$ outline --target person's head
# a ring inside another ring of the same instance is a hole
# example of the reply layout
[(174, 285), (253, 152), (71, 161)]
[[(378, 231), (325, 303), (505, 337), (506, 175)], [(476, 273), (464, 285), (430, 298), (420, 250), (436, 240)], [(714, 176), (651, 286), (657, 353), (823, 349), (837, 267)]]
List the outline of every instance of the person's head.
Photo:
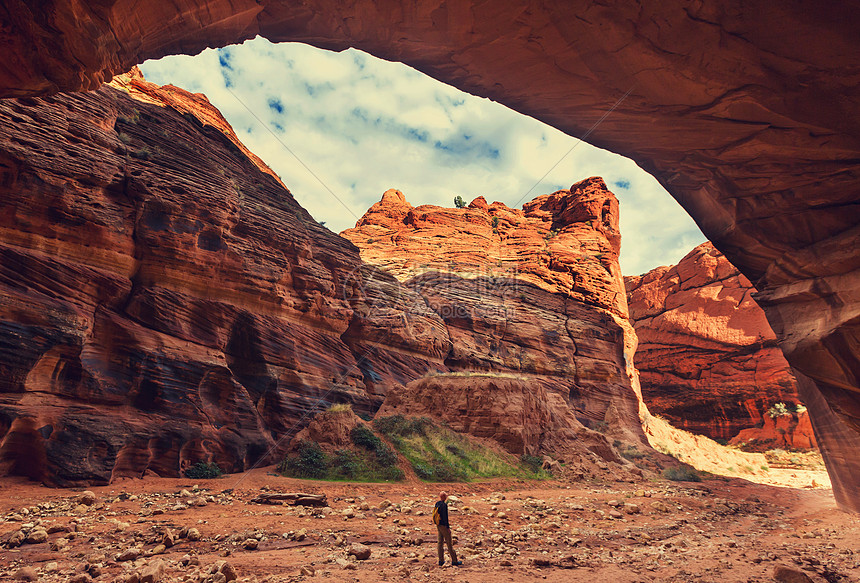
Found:
[(444, 502), (447, 498), (448, 496), (447, 492), (443, 491), (442, 491), (439, 496), (440, 500)]

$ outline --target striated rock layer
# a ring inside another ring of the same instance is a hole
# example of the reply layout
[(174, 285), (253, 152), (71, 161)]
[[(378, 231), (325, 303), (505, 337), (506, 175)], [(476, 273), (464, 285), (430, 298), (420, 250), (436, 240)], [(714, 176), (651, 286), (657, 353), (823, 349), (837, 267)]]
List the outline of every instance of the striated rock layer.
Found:
[(760, 427), (758, 426), (741, 430), (729, 443), (733, 445), (742, 445), (745, 451), (757, 450), (762, 451), (775, 448), (788, 449), (812, 449), (816, 447), (816, 442), (808, 410), (799, 411), (773, 417), (764, 414)]
[[(363, 260), (396, 275), (408, 289), (413, 289), (445, 323), (452, 346), (444, 362), (453, 370), (507, 372), (570, 405), (581, 422), (608, 428), (617, 436), (636, 443), (643, 438), (638, 421), (639, 404), (632, 358), (636, 338), (627, 319), (626, 297), (618, 261), (619, 250), (618, 201), (600, 178), (589, 178), (561, 191), (538, 197), (517, 210), (479, 197), (463, 209), (423, 205), (414, 208), (400, 191), (390, 190), (343, 236), (359, 246)], [(469, 408), (450, 403), (457, 415), (468, 415)], [(453, 377), (439, 376), (432, 381), (437, 387)], [(536, 453), (540, 440), (529, 442), (528, 453)], [(434, 411), (444, 418), (452, 412)]]
[(776, 338), (763, 313), (752, 297), (755, 288), (709, 242), (698, 246), (674, 266), (657, 268), (641, 276), (625, 277), (630, 312), (639, 341), (635, 358), (643, 397), (651, 412), (666, 417), (673, 425), (716, 439), (732, 440), (740, 431), (766, 423), (768, 409), (777, 402), (792, 404), (799, 402), (797, 382), (776, 342)]
[[(54, 484), (103, 483), (122, 476), (173, 475), (196, 461), (214, 461), (227, 471), (239, 471), (257, 463), (274, 461), (320, 405), (347, 401), (358, 413), (375, 413), (389, 391), (431, 374), (463, 369), (505, 369), (540, 378), (552, 376), (556, 398), (562, 397), (581, 434), (606, 445), (606, 439), (581, 427), (577, 414), (587, 423), (600, 422), (619, 438), (641, 442), (636, 396), (625, 371), (624, 300), (608, 295), (608, 285), (620, 285), (617, 263), (617, 207), (598, 179), (584, 182), (578, 190), (537, 198), (526, 213), (509, 210), (511, 230), (518, 220), (529, 229), (559, 229), (558, 239), (567, 241), (573, 231), (592, 232), (581, 253), (592, 256), (593, 278), (577, 285), (569, 259), (544, 242), (529, 257), (531, 280), (516, 287), (492, 283), (484, 306), (476, 304), (471, 281), (455, 273), (424, 272), (411, 288), (376, 267), (362, 263), (357, 247), (316, 223), (270, 170), (240, 144), (228, 124), (204, 97), (173, 87), (156, 87), (134, 72), (95, 92), (0, 101), (0, 454), (0, 474), (22, 474)], [(515, 289), (510, 313), (493, 311)], [(596, 257), (598, 247), (611, 255), (612, 262)]]
[[(103, 482), (121, 476), (139, 476), (148, 471), (168, 476), (199, 460), (214, 460), (229, 472), (271, 459), (313, 406), (341, 400), (368, 414), (378, 408), (385, 388), (365, 386), (364, 373), (370, 366), (367, 354), (354, 352), (352, 331), (362, 330), (370, 342), (376, 329), (390, 331), (374, 351), (383, 383), (405, 382), (442, 361), (448, 345), (441, 320), (390, 277), (362, 264), (354, 246), (315, 222), (264, 164), (240, 145), (229, 126), (204, 98), (173, 87), (159, 88), (132, 74), (94, 92), (0, 102), (0, 448), (0, 470), (56, 483)], [(389, 311), (379, 314), (368, 308), (369, 295)], [(396, 302), (412, 306), (406, 314)]]

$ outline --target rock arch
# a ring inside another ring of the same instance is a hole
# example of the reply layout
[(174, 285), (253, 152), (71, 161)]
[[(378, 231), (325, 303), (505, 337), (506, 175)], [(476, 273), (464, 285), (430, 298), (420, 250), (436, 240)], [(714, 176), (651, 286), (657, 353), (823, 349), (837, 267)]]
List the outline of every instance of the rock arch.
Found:
[[(690, 213), (710, 240), (758, 287), (758, 297), (805, 392), (840, 505), (860, 512), (860, 381), (860, 252), (860, 116), (856, 115), (860, 77), (860, 13), (849, 3), (730, 1), (717, 3), (589, 1), (424, 2), (310, 0), (300, 3), (283, 0), (184, 0), (168, 3), (109, 0), (87, 3), (70, 0), (48, 0), (35, 10), (22, 0), (11, 0), (2, 6), (0, 96), (15, 97), (91, 89), (142, 60), (239, 42), (260, 34), (274, 41), (298, 41), (336, 50), (351, 46), (410, 65), (463, 90), (494, 99), (595, 144), (631, 157), (653, 174)], [(594, 127), (609, 109), (612, 114)]]

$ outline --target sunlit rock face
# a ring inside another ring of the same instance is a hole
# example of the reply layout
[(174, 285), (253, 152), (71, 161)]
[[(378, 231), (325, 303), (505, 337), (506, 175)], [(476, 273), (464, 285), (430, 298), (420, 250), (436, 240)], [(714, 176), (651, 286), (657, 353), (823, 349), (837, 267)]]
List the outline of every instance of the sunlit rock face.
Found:
[(496, 100), (600, 146), (631, 157), (653, 174), (696, 220), (709, 240), (753, 283), (783, 352), (796, 372), (803, 400), (808, 404), (840, 505), (860, 511), (860, 380), (860, 255), (860, 209), (860, 127), (855, 89), (860, 81), (860, 13), (847, 3), (744, 1), (688, 4), (651, 0), (639, 3), (574, 1), (536, 5), (527, 2), (438, 4), (364, 0), (347, 5), (330, 0), (297, 3), (284, 0), (210, 0), (144, 4), (126, 1), (84, 3), (61, 0), (40, 3), (37, 9), (19, 0), (1, 6), (3, 61), (0, 65), (0, 94), (16, 97), (90, 88), (146, 59), (238, 42), (260, 34), (274, 41), (300, 41), (335, 50), (353, 46), (386, 59), (405, 62), (453, 86)]
[[(360, 248), (362, 259), (395, 275), (406, 287), (417, 293), (445, 324), (452, 346), (444, 362), (454, 371), (503, 373), (558, 399), (573, 411), (557, 419), (576, 419), (585, 424), (605, 428), (617, 436), (636, 443), (642, 436), (638, 418), (639, 403), (632, 360), (636, 337), (627, 319), (627, 305), (618, 260), (620, 245), (618, 202), (600, 177), (580, 181), (568, 189), (540, 196), (516, 209), (478, 197), (465, 208), (448, 208), (430, 205), (412, 206), (401, 191), (390, 190), (357, 222), (357, 226), (341, 234)], [(475, 431), (492, 432), (479, 421), (489, 417), (451, 398), (450, 410), (434, 412), (442, 417), (476, 414)], [(452, 382), (452, 395), (462, 391), (462, 381), (452, 377), (434, 377), (432, 384), (422, 383), (417, 392)], [(536, 453), (542, 440), (526, 440), (519, 444), (520, 452), (527, 442), (529, 453)], [(473, 379), (472, 388), (485, 385)]]
[[(767, 410), (776, 403), (796, 404), (799, 400), (796, 381), (781, 351), (763, 312), (752, 298), (755, 288), (709, 243), (704, 243), (693, 250), (675, 266), (657, 268), (641, 276), (625, 276), (630, 312), (639, 342), (635, 356), (643, 397), (651, 412), (662, 415), (674, 425), (716, 439), (731, 440), (741, 431), (764, 425), (770, 419)], [(769, 432), (762, 432), (761, 439), (773, 439), (773, 447), (795, 446), (791, 436), (781, 441), (775, 427)], [(806, 436), (798, 439), (798, 447), (809, 447), (811, 440)], [(800, 430), (806, 431), (808, 419)]]

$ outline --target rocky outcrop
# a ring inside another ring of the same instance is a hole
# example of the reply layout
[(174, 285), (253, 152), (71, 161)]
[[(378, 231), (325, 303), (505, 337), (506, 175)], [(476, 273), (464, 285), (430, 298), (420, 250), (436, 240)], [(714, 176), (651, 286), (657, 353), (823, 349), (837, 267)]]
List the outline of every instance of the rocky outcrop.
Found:
[(808, 411), (804, 409), (799, 412), (792, 412), (780, 415), (764, 415), (760, 427), (754, 427), (741, 430), (729, 443), (740, 446), (746, 451), (764, 451), (777, 448), (793, 450), (814, 449), (817, 445)]
[(182, 1), (164, 5), (118, 2), (85, 3), (56, 0), (33, 6), (19, 0), (0, 6), (4, 59), (0, 66), (2, 95), (15, 96), (94, 88), (104, 79), (148, 58), (179, 52), (192, 53), (262, 35), (274, 41), (301, 41), (332, 49), (356, 47), (392, 61), (401, 61), (457, 87), (498, 101), (598, 145), (630, 157), (655, 176), (695, 219), (705, 234), (755, 286), (780, 346), (799, 378), (803, 401), (808, 404), (841, 506), (860, 511), (860, 379), (860, 285), (858, 205), (860, 201), (860, 139), (855, 88), (860, 80), (860, 13), (846, 3), (738, 1), (689, 5), (677, 2), (586, 2), (440, 5), (436, 2), (403, 4), (389, 0), (349, 4), (320, 0), (298, 4), (284, 0)]
[(302, 442), (309, 441), (315, 443), (327, 452), (334, 452), (339, 449), (352, 446), (351, 431), (362, 424), (362, 420), (348, 407), (340, 407), (336, 406), (315, 414), (306, 427), (297, 433), (290, 443), (290, 449), (294, 450), (298, 448)]
[[(617, 200), (600, 178), (588, 178), (562, 191), (540, 196), (516, 210), (499, 203), (488, 204), (482, 196), (461, 209), (424, 205), (413, 208), (400, 191), (390, 190), (343, 236), (360, 247), (362, 259), (395, 275), (444, 321), (451, 346), (444, 362), (450, 370), (510, 374), (570, 406), (579, 422), (600, 427), (630, 442), (641, 441), (635, 376), (631, 367), (635, 338), (627, 319), (627, 306), (618, 261), (620, 242)], [(442, 419), (470, 410), (451, 402), (452, 411), (435, 411)], [(436, 388), (447, 382), (462, 382), (442, 374), (432, 380)], [(520, 440), (519, 450), (528, 441), (530, 453), (543, 441)], [(484, 418), (479, 415), (472, 421), (480, 426)], [(534, 431), (551, 431), (540, 424)]]
[(500, 444), (511, 453), (537, 455), (543, 452), (553, 452), (555, 456), (579, 458), (584, 451), (590, 451), (607, 461), (622, 462), (602, 434), (587, 429), (578, 422), (568, 401), (561, 396), (555, 386), (532, 377), (501, 373), (453, 373), (428, 377), (414, 381), (405, 387), (391, 390), (378, 414), (382, 416), (395, 415), (417, 416), (432, 415), (442, 420), (455, 431), (492, 439)]
[[(0, 375), (0, 470), (56, 483), (105, 482), (120, 476), (174, 475), (190, 463), (214, 460), (226, 471), (239, 471), (259, 461), (271, 461), (313, 407), (344, 401), (369, 414), (381, 404), (384, 387), (365, 385), (366, 372), (375, 365), (381, 383), (408, 382), (441, 360), (449, 345), (442, 321), (392, 278), (362, 264), (355, 247), (315, 222), (266, 166), (239, 144), (228, 124), (204, 98), (173, 87), (159, 88), (132, 74), (92, 93), (0, 102)], [(364, 331), (363, 341), (376, 342), (373, 355), (355, 351), (355, 330)], [(397, 303), (411, 305), (407, 315)], [(373, 332), (388, 329), (384, 339)], [(385, 309), (374, 311), (371, 300)]]
[(693, 250), (675, 266), (658, 268), (641, 276), (625, 277), (629, 307), (639, 341), (635, 358), (643, 397), (651, 412), (665, 417), (674, 425), (715, 439), (732, 440), (740, 431), (764, 424), (767, 410), (777, 402), (798, 403), (797, 384), (763, 312), (752, 298), (755, 288), (709, 243), (704, 243)]
[(618, 201), (598, 176), (578, 182), (568, 189), (540, 196), (524, 204), (522, 209), (511, 209), (499, 201), (488, 205), (484, 197), (478, 197), (463, 209), (423, 205), (414, 208), (400, 191), (390, 190), (358, 220), (356, 227), (340, 233), (361, 249), (362, 258), (405, 281), (433, 271), (458, 272), (470, 277), (513, 279), (532, 284), (551, 293), (559, 293), (575, 301), (595, 306), (627, 319), (627, 304), (619, 265), (620, 239)]

